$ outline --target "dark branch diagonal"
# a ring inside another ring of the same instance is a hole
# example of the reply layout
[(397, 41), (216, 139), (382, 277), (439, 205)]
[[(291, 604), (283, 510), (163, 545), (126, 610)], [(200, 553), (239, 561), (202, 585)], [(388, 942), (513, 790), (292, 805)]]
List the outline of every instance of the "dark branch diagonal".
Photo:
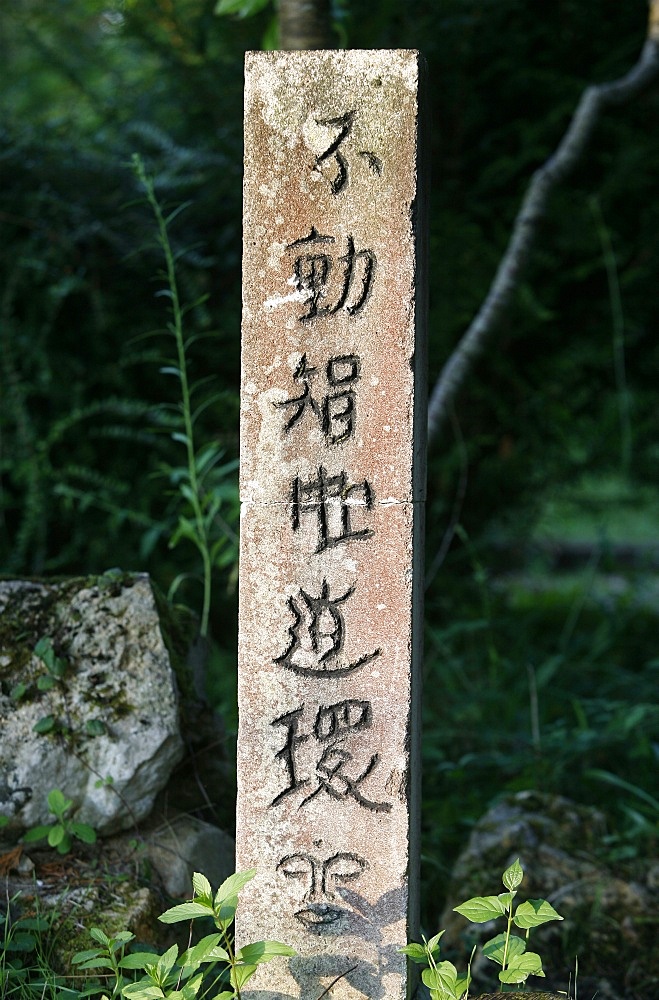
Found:
[(483, 304), (441, 371), (429, 400), (428, 435), (430, 441), (437, 437), (448, 418), (451, 404), (464, 383), (476, 359), (482, 352), (511, 306), (520, 277), (537, 239), (539, 223), (545, 212), (548, 200), (554, 188), (567, 177), (581, 159), (603, 110), (608, 107), (621, 105), (633, 99), (654, 82), (659, 74), (659, 40), (650, 34), (634, 67), (622, 78), (605, 84), (590, 86), (584, 91), (567, 130), (556, 151), (533, 176), (514, 224), (511, 238)]

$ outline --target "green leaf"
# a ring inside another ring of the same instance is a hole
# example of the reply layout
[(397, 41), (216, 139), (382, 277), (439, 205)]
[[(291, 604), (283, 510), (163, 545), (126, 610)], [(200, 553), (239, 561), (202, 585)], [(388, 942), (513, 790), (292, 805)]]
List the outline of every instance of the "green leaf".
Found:
[(237, 991), (240, 991), (244, 985), (254, 973), (257, 969), (257, 965), (252, 965), (240, 964), (242, 965), (237, 965), (232, 968), (230, 978), (232, 984)]
[(39, 719), (33, 727), (32, 731), (41, 734), (47, 733), (53, 730), (55, 726), (55, 716), (49, 715)]
[(439, 991), (441, 996), (447, 995), (458, 1000), (460, 996), (457, 992), (458, 987), (457, 982), (457, 970), (451, 962), (445, 961), (440, 963), (434, 968), (424, 969), (421, 976), (423, 983), (431, 989)]
[(509, 912), (513, 899), (516, 894), (513, 890), (512, 892), (499, 893), (498, 897), (502, 905), (505, 912)]
[(417, 943), (412, 943), (397, 950), (398, 952), (407, 955), (415, 964), (428, 965), (428, 960), (426, 948), (422, 945)]
[(185, 984), (181, 989), (170, 992), (167, 993), (167, 1000), (195, 1000), (203, 979), (203, 975), (199, 975), (199, 976)]
[(502, 877), (503, 885), (512, 892), (519, 888), (524, 877), (524, 870), (519, 862), (519, 858), (510, 865), (510, 867), (505, 870)]
[(270, 0), (218, 0), (214, 10), (216, 15), (233, 15), (242, 19), (253, 16), (268, 6)]
[(490, 896), (486, 897), (474, 897), (462, 904), (453, 908), (455, 912), (457, 912), (464, 916), (470, 921), (476, 923), (483, 923), (502, 915), (505, 911), (501, 901), (498, 896)]
[(99, 956), (100, 954), (99, 949), (88, 949), (77, 953), (72, 956), (71, 961), (72, 964), (77, 964)]
[(73, 803), (72, 800), (66, 798), (59, 789), (54, 789), (47, 795), (47, 802), (50, 810), (56, 817), (60, 818), (69, 810)]
[(19, 920), (20, 927), (28, 930), (32, 930), (42, 932), (49, 930), (51, 926), (51, 920), (43, 917), (21, 917)]
[[(483, 947), (483, 954), (491, 960), (503, 966), (504, 957), (506, 946), (506, 934), (502, 933), (486, 942)], [(514, 956), (524, 954), (526, 947), (526, 942), (521, 938), (515, 935), (510, 935), (508, 946), (507, 962)]]
[(100, 719), (88, 719), (85, 725), (85, 731), (87, 735), (93, 737), (105, 735), (107, 732), (107, 725)]
[(114, 934), (111, 940), (111, 946), (113, 951), (117, 951), (121, 946), (126, 944), (135, 939), (135, 934), (128, 931), (119, 931)]
[(85, 843), (92, 844), (96, 842), (97, 838), (96, 832), (90, 825), (76, 821), (70, 824), (70, 830), (78, 839)]
[(456, 997), (462, 998), (467, 992), (471, 983), (471, 976), (469, 972), (464, 973), (459, 973), (456, 980)]
[(217, 891), (214, 902), (216, 909), (224, 902), (237, 895), (246, 884), (253, 879), (256, 874), (256, 868), (244, 871), (235, 873), (227, 878), (220, 886)]
[(51, 826), (40, 825), (32, 828), (25, 833), (22, 839), (24, 843), (31, 843), (48, 837), (51, 829)]
[(52, 826), (48, 835), (48, 842), (51, 847), (56, 847), (63, 842), (66, 832), (64, 827), (59, 823)]
[(104, 968), (113, 971), (114, 967), (108, 958), (98, 957), (79, 963), (79, 969), (97, 969)]
[(48, 669), (52, 669), (55, 659), (55, 655), (51, 638), (46, 636), (39, 639), (34, 648), (35, 655), (45, 664)]
[(211, 906), (202, 903), (194, 902), (188, 902), (174, 906), (159, 916), (158, 921), (169, 924), (204, 916), (213, 916), (213, 910)]
[(444, 928), (432, 937), (426, 942), (427, 948), (433, 954), (437, 949), (438, 943), (445, 932)]
[(7, 950), (25, 953), (29, 953), (35, 949), (37, 941), (36, 935), (29, 933), (16, 932), (18, 933), (12, 933), (9, 939)]
[(64, 658), (54, 657), (52, 664), (49, 668), (51, 673), (57, 678), (61, 678), (65, 675), (67, 668), (67, 662)]
[(192, 879), (193, 885), (193, 895), (203, 897), (207, 901), (209, 905), (212, 905), (212, 888), (208, 879), (201, 873), (195, 872)]
[(176, 961), (178, 954), (178, 944), (173, 944), (158, 960), (156, 967), (156, 977), (160, 982), (164, 981), (172, 969)]
[(10, 698), (15, 701), (19, 701), (27, 693), (28, 687), (25, 683), (19, 682), (11, 688), (10, 693)]
[(540, 956), (535, 953), (529, 952), (522, 955), (514, 956), (508, 965), (507, 969), (500, 972), (499, 977), (500, 982), (505, 983), (520, 983), (525, 982), (529, 975), (534, 975), (544, 977)]
[(45, 692), (53, 688), (56, 682), (55, 678), (50, 675), (41, 675), (37, 681), (37, 687), (39, 691)]
[(218, 946), (211, 951), (207, 957), (207, 960), (217, 961), (221, 961), (226, 963), (230, 963), (230, 958), (228, 954), (225, 949), (218, 945)]
[(65, 830), (64, 836), (56, 848), (58, 853), (62, 855), (66, 854), (70, 851), (72, 844), (71, 838)]
[(267, 940), (249, 944), (240, 949), (236, 955), (236, 959), (247, 964), (253, 964), (257, 965), (268, 961), (277, 956), (296, 956), (296, 951), (289, 946), (273, 940)]
[(513, 919), (514, 923), (519, 927), (525, 929), (538, 926), (552, 920), (563, 920), (563, 917), (553, 908), (549, 902), (543, 899), (529, 900), (519, 905), (516, 910)]
[(156, 954), (152, 952), (135, 952), (131, 954), (123, 957), (118, 964), (121, 969), (145, 969), (147, 965), (153, 965), (156, 958)]
[(183, 1000), (194, 1000), (198, 992), (203, 980), (203, 975), (200, 975), (191, 980), (183, 986), (181, 992), (183, 996)]
[(165, 995), (159, 987), (143, 981), (143, 982), (126, 986), (122, 990), (122, 995), (129, 1000), (161, 1000)]
[(101, 929), (97, 927), (92, 927), (89, 932), (91, 937), (106, 948), (110, 948), (110, 939), (105, 932)]
[(238, 904), (238, 897), (234, 896), (221, 903), (219, 908), (215, 907), (214, 914), (216, 923), (221, 929), (226, 930), (234, 920)]
[(212, 934), (203, 938), (193, 947), (184, 952), (180, 957), (179, 962), (182, 966), (189, 966), (196, 967), (204, 961), (215, 960), (229, 961), (228, 953), (223, 949), (219, 947), (219, 942), (221, 938), (221, 934)]

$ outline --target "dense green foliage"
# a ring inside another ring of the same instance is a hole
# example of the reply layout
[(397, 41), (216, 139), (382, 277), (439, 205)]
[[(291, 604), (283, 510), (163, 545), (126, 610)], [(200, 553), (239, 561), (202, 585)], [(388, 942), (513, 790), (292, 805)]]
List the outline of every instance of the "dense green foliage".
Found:
[[(659, 200), (655, 197), (659, 153), (659, 91), (607, 116), (574, 180), (553, 198), (537, 252), (519, 290), (514, 317), (476, 369), (456, 408), (451, 432), (431, 449), (429, 479), (424, 836), (428, 887), (439, 887), (469, 825), (500, 790), (534, 787), (608, 804), (613, 833), (606, 848), (621, 858), (649, 848), (658, 828), (651, 783), (657, 762), (656, 617), (650, 606), (650, 557), (621, 570), (613, 543), (651, 543), (659, 440), (655, 400), (658, 361)], [(212, 400), (197, 422), (198, 440), (221, 448), (226, 457), (213, 482), (224, 545), (210, 627), (218, 642), (208, 688), (220, 699), (231, 686), (236, 627), (237, 444), (239, 367), (242, 56), (270, 31), (272, 12), (265, 7), (252, 18), (216, 17), (212, 0), (61, 0), (55, 4), (16, 0), (0, 12), (0, 163), (0, 573), (98, 573), (111, 566), (150, 571), (162, 586), (200, 571), (192, 549), (168, 547), (181, 517), (179, 442), (171, 440), (171, 410), (180, 404), (178, 381), (163, 373), (171, 356), (153, 215), (129, 161), (140, 153), (165, 213), (188, 201), (169, 227), (185, 317), (192, 381), (212, 376)], [(336, 5), (340, 31), (352, 47), (419, 47), (429, 62), (432, 139), (430, 358), (431, 384), (486, 292), (528, 179), (554, 148), (585, 85), (621, 76), (634, 63), (644, 39), (646, 0), (560, 0), (544, 5), (520, 0), (419, 0), (415, 3), (353, 1)], [(585, 557), (568, 578), (557, 572), (562, 542), (586, 542)], [(200, 609), (202, 588), (192, 580), (179, 596)]]

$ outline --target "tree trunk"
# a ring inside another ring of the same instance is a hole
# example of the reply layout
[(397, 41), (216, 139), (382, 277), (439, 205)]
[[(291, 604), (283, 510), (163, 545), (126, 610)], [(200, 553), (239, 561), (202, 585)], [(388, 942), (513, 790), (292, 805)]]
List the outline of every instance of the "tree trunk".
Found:
[(330, 24), (330, 0), (279, 0), (279, 48), (287, 50), (307, 50), (331, 48), (335, 47)]

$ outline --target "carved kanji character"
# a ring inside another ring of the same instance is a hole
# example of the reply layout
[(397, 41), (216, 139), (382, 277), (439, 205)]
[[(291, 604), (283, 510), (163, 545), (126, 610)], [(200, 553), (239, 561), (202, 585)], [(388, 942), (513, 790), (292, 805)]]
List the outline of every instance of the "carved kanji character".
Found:
[(320, 595), (316, 597), (299, 588), (299, 598), (288, 597), (288, 606), (294, 617), (294, 624), (288, 628), (290, 639), (289, 644), (282, 654), (273, 661), (303, 676), (321, 676), (325, 675), (344, 676), (358, 669), (381, 654), (379, 648), (348, 663), (338, 658), (344, 644), (345, 624), (339, 606), (353, 595), (355, 587), (351, 587), (339, 597), (331, 598), (328, 582), (323, 578)]
[[(340, 276), (335, 278), (335, 259), (330, 252), (318, 252), (317, 247), (335, 243), (335, 237), (320, 234), (313, 225), (310, 234), (290, 243), (287, 249), (295, 249), (299, 252), (294, 264), (294, 278), (297, 289), (305, 295), (303, 302), (308, 310), (299, 318), (302, 323), (320, 316), (333, 315), (343, 308), (351, 317), (362, 309), (370, 293), (377, 260), (373, 250), (365, 249), (356, 252), (353, 235), (347, 236), (347, 252), (336, 261), (342, 266)], [(301, 252), (299, 248), (306, 249), (310, 252)]]
[(356, 505), (370, 512), (374, 503), (370, 484), (365, 480), (361, 483), (349, 485), (345, 471), (329, 476), (324, 467), (320, 465), (316, 479), (305, 481), (296, 476), (291, 486), (291, 519), (293, 531), (299, 531), (301, 515), (312, 513), (316, 515), (318, 539), (316, 554), (339, 544), (371, 537), (374, 532), (369, 528), (353, 529), (352, 524), (352, 511)]
[[(333, 195), (339, 194), (349, 181), (348, 162), (340, 148), (351, 134), (356, 114), (354, 110), (333, 118), (321, 119), (315, 119), (317, 125), (330, 129), (337, 128), (337, 134), (327, 147), (316, 158), (315, 168), (323, 174), (323, 163), (334, 162), (335, 171), (333, 177), (328, 178)], [(379, 177), (382, 172), (382, 162), (372, 151), (359, 151), (358, 155), (365, 159), (371, 171)]]
[[(356, 760), (355, 754), (343, 745), (347, 737), (371, 727), (371, 702), (348, 699), (329, 706), (320, 706), (316, 714), (313, 731), (316, 741), (321, 744), (331, 740), (314, 763), (316, 787), (302, 799), (297, 808), (301, 808), (322, 792), (337, 800), (353, 799), (362, 807), (374, 812), (390, 812), (392, 803), (375, 801), (362, 793), (361, 787), (375, 769), (380, 759), (378, 753), (371, 754), (365, 767), (351, 767)], [(271, 805), (275, 806), (288, 796), (309, 784), (311, 779), (299, 777), (297, 755), (301, 744), (309, 739), (309, 734), (299, 735), (300, 721), (304, 710), (304, 706), (273, 720), (272, 725), (287, 727), (287, 736), (284, 745), (276, 754), (276, 758), (283, 761), (286, 769), (287, 785), (272, 801)]]
[(328, 391), (318, 400), (312, 393), (311, 381), (318, 373), (318, 368), (307, 365), (307, 354), (303, 354), (293, 374), (294, 379), (302, 384), (304, 388), (301, 394), (273, 404), (277, 409), (289, 409), (291, 413), (284, 427), (284, 433), (288, 433), (302, 418), (307, 409), (315, 416), (319, 423), (326, 441), (331, 445), (339, 443), (352, 435), (354, 427), (355, 401), (355, 393), (352, 385), (360, 379), (361, 365), (358, 355), (341, 355), (330, 358), (325, 368), (325, 375), (328, 385)]

